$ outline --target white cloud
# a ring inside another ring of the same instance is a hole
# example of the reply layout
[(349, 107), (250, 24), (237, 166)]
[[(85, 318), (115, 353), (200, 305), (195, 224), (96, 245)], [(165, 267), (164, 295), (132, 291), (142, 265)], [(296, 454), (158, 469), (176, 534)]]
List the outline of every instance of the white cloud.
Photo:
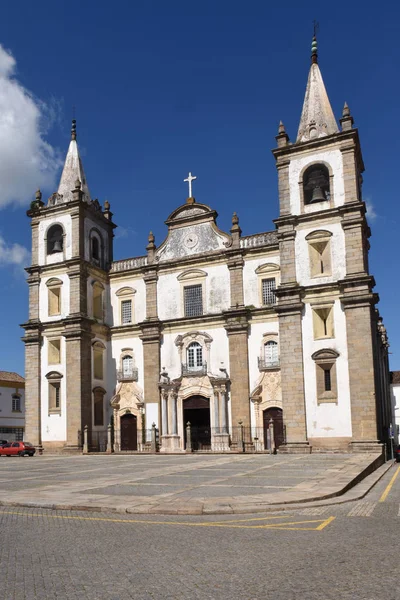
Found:
[(366, 199), (365, 202), (367, 210), (367, 219), (372, 222), (373, 222), (377, 219), (379, 215), (376, 212), (373, 203), (369, 200), (371, 199)]
[(15, 79), (14, 74), (16, 63), (15, 58), (0, 45), (0, 198), (0, 208), (12, 203), (28, 205), (38, 187), (51, 192), (55, 187), (57, 171), (61, 164), (60, 157), (57, 151), (43, 139), (43, 135), (48, 129), (49, 123), (54, 117), (55, 106), (52, 102), (48, 105), (37, 99)]
[[(0, 267), (12, 265), (17, 266), (25, 266), (29, 265), (30, 261), (30, 252), (23, 246), (17, 243), (9, 245), (0, 234)], [(0, 64), (0, 70), (1, 68), (1, 62)]]

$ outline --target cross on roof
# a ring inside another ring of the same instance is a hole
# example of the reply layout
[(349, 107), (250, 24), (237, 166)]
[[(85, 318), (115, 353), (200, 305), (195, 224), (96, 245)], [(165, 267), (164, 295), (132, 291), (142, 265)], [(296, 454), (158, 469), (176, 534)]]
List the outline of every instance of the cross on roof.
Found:
[(188, 182), (189, 188), (189, 196), (187, 197), (191, 198), (193, 197), (192, 192), (192, 181), (196, 180), (197, 178), (196, 176), (192, 176), (191, 172), (189, 172), (188, 178), (184, 179), (184, 182)]

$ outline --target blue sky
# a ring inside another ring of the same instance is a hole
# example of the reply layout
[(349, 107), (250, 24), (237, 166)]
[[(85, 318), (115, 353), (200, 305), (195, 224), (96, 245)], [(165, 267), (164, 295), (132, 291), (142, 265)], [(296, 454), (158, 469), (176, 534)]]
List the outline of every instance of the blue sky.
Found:
[(165, 219), (188, 195), (183, 181), (189, 170), (197, 176), (194, 189), (196, 199), (212, 206), (219, 212), (219, 227), (228, 230), (233, 210), (237, 210), (244, 235), (274, 228), (272, 220), (278, 216), (277, 178), (272, 154), (280, 118), (293, 141), (296, 135), (308, 73), (313, 18), (319, 20), (319, 63), (336, 118), (347, 100), (359, 128), (365, 164), (364, 199), (369, 202), (369, 222), (372, 229), (370, 263), (381, 299), (379, 306), (389, 333), (392, 369), (400, 369), (400, 342), (397, 309), (400, 286), (398, 273), (399, 235), (398, 161), (399, 157), (399, 5), (388, 2), (377, 12), (373, 2), (350, 2), (335, 11), (330, 3), (288, 1), (283, 4), (254, 0), (239, 3), (231, 0), (115, 2), (18, 0), (3, 5), (0, 32), (0, 203), (0, 369), (24, 372), (20, 324), (27, 319), (28, 290), (22, 266), (28, 259), (30, 225), (25, 213), (39, 184), (46, 199), (57, 188), (60, 169), (68, 144), (73, 105), (76, 109), (78, 140), (92, 197), (109, 200), (117, 225), (114, 253), (116, 259), (144, 254), (149, 230), (153, 230), (158, 246), (166, 234)]

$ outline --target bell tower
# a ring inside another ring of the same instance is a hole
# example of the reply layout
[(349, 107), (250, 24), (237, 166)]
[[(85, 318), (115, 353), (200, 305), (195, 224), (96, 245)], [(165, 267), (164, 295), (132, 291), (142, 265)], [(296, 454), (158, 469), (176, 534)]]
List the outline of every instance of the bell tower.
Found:
[[(93, 429), (93, 344), (104, 346), (104, 365), (107, 365), (106, 342), (109, 338), (110, 312), (108, 304), (108, 272), (112, 259), (114, 226), (108, 201), (102, 208), (98, 201), (91, 198), (77, 143), (76, 120), (72, 123), (71, 138), (58, 189), (45, 203), (39, 190), (27, 213), (31, 220), (32, 234), (32, 265), (28, 268), (29, 302), (29, 319), (23, 326), (25, 330), (26, 406), (26, 437), (33, 443), (54, 449), (76, 449), (79, 444), (78, 438), (85, 425)], [(104, 366), (102, 378), (96, 389), (107, 390), (106, 370)], [(103, 417), (105, 422), (107, 410), (104, 404)]]
[[(308, 452), (327, 443), (333, 448), (374, 449), (383, 433), (379, 431), (379, 418), (375, 396), (376, 357), (374, 353), (375, 319), (377, 297), (372, 291), (375, 284), (368, 270), (369, 229), (365, 217), (366, 209), (362, 199), (362, 174), (364, 167), (358, 133), (348, 106), (344, 105), (339, 127), (334, 116), (318, 64), (317, 39), (313, 36), (311, 52), (311, 63), (296, 141), (291, 144), (284, 125), (280, 123), (277, 138), (277, 148), (273, 150), (278, 173), (280, 216), (275, 222), (278, 233), (281, 261), (281, 285), (277, 291), (280, 332), (283, 409), (287, 435), (286, 451)], [(331, 438), (322, 441), (328, 427)], [(349, 426), (340, 425), (346, 418)]]

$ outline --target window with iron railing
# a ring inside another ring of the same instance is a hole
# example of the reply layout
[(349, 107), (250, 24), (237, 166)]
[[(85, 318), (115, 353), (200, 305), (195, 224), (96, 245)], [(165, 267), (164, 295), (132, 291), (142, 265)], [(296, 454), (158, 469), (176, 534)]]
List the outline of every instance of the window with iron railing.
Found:
[(198, 316), (203, 314), (203, 307), (202, 288), (202, 284), (198, 285), (192, 285), (184, 287), (184, 311), (185, 317), (189, 317)]
[(275, 293), (276, 287), (276, 278), (269, 278), (267, 279), (262, 279), (262, 301), (263, 305), (268, 305), (276, 303), (276, 297)]

